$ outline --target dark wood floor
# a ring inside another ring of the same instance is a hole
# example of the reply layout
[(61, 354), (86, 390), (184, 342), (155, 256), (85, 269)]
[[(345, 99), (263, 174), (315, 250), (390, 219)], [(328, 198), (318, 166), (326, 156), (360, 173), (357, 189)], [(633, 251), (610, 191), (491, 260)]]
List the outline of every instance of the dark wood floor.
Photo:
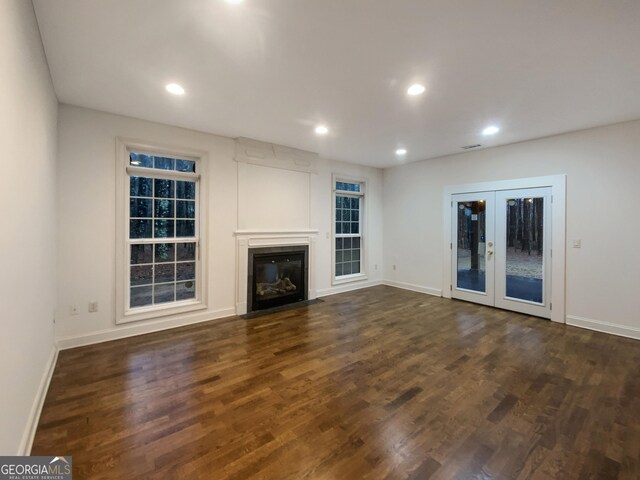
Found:
[(152, 479), (421, 479), (433, 478), (640, 479), (640, 342), (566, 326), (531, 317), (382, 286), (326, 298), (324, 303), (249, 320), (234, 318), (61, 352), (39, 425), (32, 455), (73, 455), (75, 478)]

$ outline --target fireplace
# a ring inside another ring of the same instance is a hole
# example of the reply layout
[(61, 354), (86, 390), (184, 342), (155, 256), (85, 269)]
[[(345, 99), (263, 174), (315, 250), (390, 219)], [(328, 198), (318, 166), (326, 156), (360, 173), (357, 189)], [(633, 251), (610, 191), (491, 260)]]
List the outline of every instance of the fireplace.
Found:
[(308, 299), (307, 279), (308, 273), (308, 246), (294, 246), (249, 248), (248, 253), (247, 312), (267, 309), (303, 301)]

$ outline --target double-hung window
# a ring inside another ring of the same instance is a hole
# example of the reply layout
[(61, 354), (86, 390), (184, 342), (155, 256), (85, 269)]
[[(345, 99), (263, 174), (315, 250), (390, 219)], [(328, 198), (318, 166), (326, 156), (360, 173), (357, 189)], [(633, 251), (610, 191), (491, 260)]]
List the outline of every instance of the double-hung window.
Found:
[(201, 238), (201, 194), (200, 190), (201, 164), (199, 157), (181, 156), (129, 147), (125, 149), (126, 161), (124, 176), (124, 218), (122, 231), (123, 235), (124, 277), (120, 279), (124, 288), (120, 300), (123, 311), (122, 322), (191, 310), (202, 305), (203, 283), (200, 252)]
[(353, 279), (358, 279), (364, 276), (363, 259), (364, 246), (363, 241), (363, 220), (365, 193), (365, 182), (349, 180), (334, 177), (334, 282), (347, 281)]

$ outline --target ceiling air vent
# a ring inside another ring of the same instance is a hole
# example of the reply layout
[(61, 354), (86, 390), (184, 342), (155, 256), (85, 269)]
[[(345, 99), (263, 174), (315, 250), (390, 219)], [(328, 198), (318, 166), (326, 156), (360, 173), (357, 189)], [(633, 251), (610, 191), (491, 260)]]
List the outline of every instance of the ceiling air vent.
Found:
[(472, 145), (462, 146), (461, 148), (465, 150), (472, 149), (476, 148), (481, 147), (481, 144), (476, 144)]

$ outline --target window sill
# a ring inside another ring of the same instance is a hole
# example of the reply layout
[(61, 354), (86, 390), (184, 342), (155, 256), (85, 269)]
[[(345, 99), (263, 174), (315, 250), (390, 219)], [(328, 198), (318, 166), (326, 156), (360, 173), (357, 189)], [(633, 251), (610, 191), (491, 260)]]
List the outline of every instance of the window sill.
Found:
[(162, 317), (186, 313), (199, 310), (204, 310), (208, 306), (201, 301), (195, 300), (191, 300), (164, 307), (143, 307), (132, 310), (125, 311), (124, 315), (120, 318), (116, 320), (116, 324), (123, 324), (146, 320)]
[(333, 282), (332, 280), (332, 285), (338, 285), (355, 282), (360, 281), (367, 280), (368, 278), (367, 274), (363, 273), (358, 274), (346, 275), (338, 277), (334, 277)]

